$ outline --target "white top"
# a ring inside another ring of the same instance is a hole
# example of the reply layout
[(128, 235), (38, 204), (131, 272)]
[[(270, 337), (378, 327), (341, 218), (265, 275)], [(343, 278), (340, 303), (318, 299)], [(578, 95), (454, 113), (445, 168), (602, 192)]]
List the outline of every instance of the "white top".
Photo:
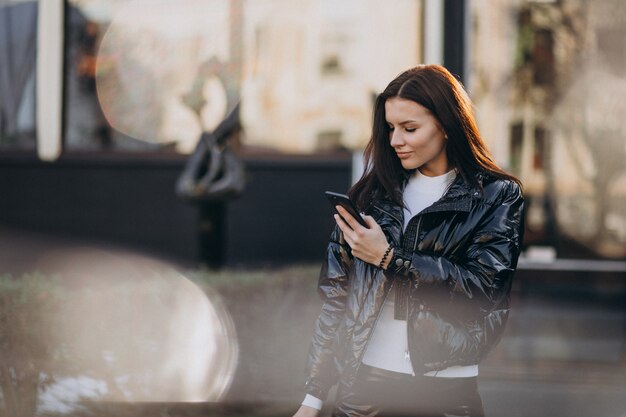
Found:
[[(393, 286), (386, 299), (380, 315), (367, 346), (362, 362), (370, 366), (403, 373), (414, 375), (409, 355), (407, 336), (407, 324), (405, 320), (394, 320), (394, 308), (395, 292)], [(456, 177), (456, 170), (452, 170), (445, 174), (433, 177), (423, 175), (420, 171), (416, 170), (404, 189), (403, 196), (405, 204), (404, 215), (404, 229), (408, 224), (411, 218), (440, 199)], [(470, 377), (478, 375), (478, 364), (468, 366), (453, 366), (440, 371), (429, 372), (424, 376), (445, 377)], [(319, 410), (322, 406), (322, 400), (308, 394), (302, 404)]]
[(414, 175), (410, 178), (403, 192), (403, 198), (405, 203), (404, 214), (404, 228), (406, 228), (411, 218), (430, 206), (441, 198), (457, 176), (456, 171), (454, 169), (442, 175), (432, 177), (424, 175), (417, 169)]

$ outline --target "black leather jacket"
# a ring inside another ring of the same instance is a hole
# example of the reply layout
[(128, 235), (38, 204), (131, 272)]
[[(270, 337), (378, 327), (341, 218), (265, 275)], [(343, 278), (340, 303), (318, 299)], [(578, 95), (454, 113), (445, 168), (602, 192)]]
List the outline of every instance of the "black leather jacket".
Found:
[(523, 235), (523, 197), (518, 184), (481, 173), (477, 175), (481, 188), (470, 187), (459, 175), (442, 198), (412, 218), (403, 233), (403, 209), (389, 200), (374, 201), (366, 211), (379, 224), (394, 248), (394, 255), (388, 268), (384, 270), (353, 257), (338, 228), (333, 231), (327, 250), (327, 257), (320, 274), (318, 291), (324, 303), (315, 327), (307, 364), (306, 393), (325, 399), (331, 386), (340, 381), (343, 389), (350, 389), (383, 303), (392, 286), (396, 286), (397, 300), (404, 301), (396, 304), (396, 314), (400, 311), (407, 319), (410, 360), (416, 373), (424, 373), (457, 365), (477, 364), (500, 339), (509, 311), (509, 297), (513, 273), (516, 267)]

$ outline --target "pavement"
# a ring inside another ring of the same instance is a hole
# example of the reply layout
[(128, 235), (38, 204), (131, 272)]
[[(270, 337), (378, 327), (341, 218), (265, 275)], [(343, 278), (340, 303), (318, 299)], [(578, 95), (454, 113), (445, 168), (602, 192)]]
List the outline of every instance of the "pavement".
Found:
[[(623, 273), (616, 271), (615, 282), (624, 282), (608, 292), (606, 288), (588, 285), (571, 292), (561, 279), (557, 285), (545, 285), (550, 275), (545, 276), (543, 286), (524, 283), (524, 289), (519, 285), (513, 290), (512, 309), (506, 332), (501, 342), (480, 367), (480, 389), (487, 416), (499, 417), (626, 417), (626, 292), (622, 293), (626, 277)], [(27, 232), (0, 226), (0, 273), (10, 273), (17, 276), (32, 269), (41, 255), (58, 248), (80, 245), (77, 241)], [(289, 415), (291, 408), (278, 400), (274, 408), (270, 405), (195, 404), (186, 407), (174, 404), (152, 404), (148, 406), (126, 406), (125, 413), (119, 408), (94, 407), (98, 415), (149, 415), (252, 415), (250, 410), (258, 410), (254, 415)], [(141, 408), (142, 412), (131, 413), (132, 407)]]
[(550, 294), (533, 294), (521, 296), (514, 293), (513, 306), (505, 335), (496, 349), (480, 367), (481, 377), (480, 390), (488, 415), (500, 417), (534, 417), (557, 416), (580, 417), (626, 417), (626, 307), (590, 294), (585, 300), (563, 296), (559, 297), (558, 292)]

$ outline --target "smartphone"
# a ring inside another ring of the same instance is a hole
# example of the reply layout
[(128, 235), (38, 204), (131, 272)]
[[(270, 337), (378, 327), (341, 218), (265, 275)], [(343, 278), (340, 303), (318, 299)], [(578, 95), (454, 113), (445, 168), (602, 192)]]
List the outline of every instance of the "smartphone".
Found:
[(335, 206), (339, 205), (345, 209), (349, 213), (365, 228), (370, 228), (358, 211), (354, 203), (350, 199), (347, 195), (326, 191), (325, 194), (331, 205), (336, 212)]

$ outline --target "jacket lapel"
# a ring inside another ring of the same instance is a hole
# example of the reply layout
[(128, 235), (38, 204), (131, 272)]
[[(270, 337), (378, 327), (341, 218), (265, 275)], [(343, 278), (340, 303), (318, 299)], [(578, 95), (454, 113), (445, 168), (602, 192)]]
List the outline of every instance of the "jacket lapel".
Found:
[[(474, 187), (469, 184), (459, 175), (449, 188), (442, 198), (425, 209), (421, 212), (419, 214), (447, 211), (455, 211), (470, 212), (472, 205), (472, 201), (480, 196), (481, 192), (478, 187)], [(476, 176), (481, 187), (482, 187), (483, 177), (483, 173), (478, 173)]]
[[(437, 201), (416, 215), (438, 212), (453, 211), (469, 212), (475, 199), (479, 198), (482, 193), (479, 187), (469, 185), (459, 174), (443, 196)], [(398, 223), (399, 230), (397, 231), (400, 236), (404, 228), (404, 210), (399, 206), (389, 199), (382, 199), (375, 203), (374, 207), (381, 211)], [(484, 174), (478, 173), (476, 177), (481, 188), (484, 178)], [(399, 240), (399, 236), (394, 236), (394, 240)]]

